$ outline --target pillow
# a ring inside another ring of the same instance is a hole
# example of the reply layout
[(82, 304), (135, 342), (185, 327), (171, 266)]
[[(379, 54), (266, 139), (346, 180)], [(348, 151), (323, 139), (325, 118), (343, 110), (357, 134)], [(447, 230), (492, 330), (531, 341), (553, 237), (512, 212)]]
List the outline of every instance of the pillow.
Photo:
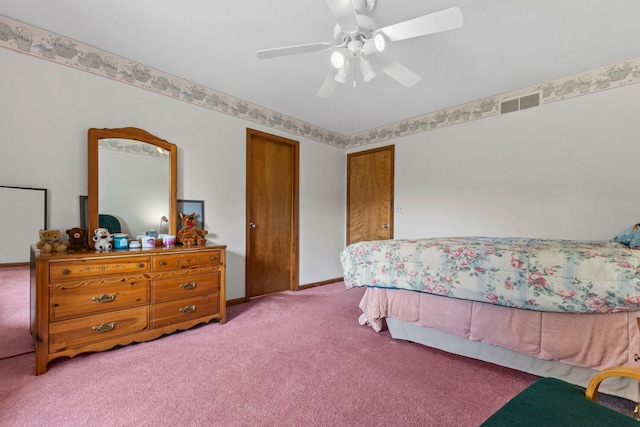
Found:
[[(636, 236), (638, 236), (640, 229), (640, 224), (636, 224), (624, 230), (614, 237), (611, 241), (621, 243), (629, 246)], [(640, 247), (640, 237), (638, 237), (637, 243), (638, 243)]]
[(640, 232), (635, 234), (630, 243), (629, 246), (632, 249), (640, 249)]

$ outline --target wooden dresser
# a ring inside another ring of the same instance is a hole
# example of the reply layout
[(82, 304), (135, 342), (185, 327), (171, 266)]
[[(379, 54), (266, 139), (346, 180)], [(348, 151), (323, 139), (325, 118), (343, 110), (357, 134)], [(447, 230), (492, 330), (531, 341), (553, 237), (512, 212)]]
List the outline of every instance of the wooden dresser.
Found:
[(128, 250), (114, 250), (104, 253), (81, 251), (62, 253), (43, 253), (31, 248), (31, 332), (36, 344), (36, 376), (45, 373), (49, 362), (58, 357), (71, 357), (84, 352), (102, 351), (116, 346), (149, 340), (217, 318), (221, 324), (225, 322), (225, 246), (205, 246), (189, 247), (178, 246)]

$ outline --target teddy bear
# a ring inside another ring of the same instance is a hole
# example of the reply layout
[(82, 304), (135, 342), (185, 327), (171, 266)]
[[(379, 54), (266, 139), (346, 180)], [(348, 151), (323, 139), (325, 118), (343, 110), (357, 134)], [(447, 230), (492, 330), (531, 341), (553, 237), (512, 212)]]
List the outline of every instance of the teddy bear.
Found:
[(59, 230), (44, 230), (42, 228), (39, 232), (40, 241), (35, 246), (43, 252), (63, 252), (67, 250), (67, 246), (62, 238)]
[(69, 229), (65, 231), (68, 236), (68, 250), (79, 250), (88, 249), (87, 231), (85, 229), (76, 227)]
[(208, 234), (208, 230), (202, 230), (196, 227), (196, 213), (186, 214), (180, 213), (182, 227), (177, 234), (177, 242), (187, 246), (196, 244), (201, 245), (206, 244), (206, 239), (203, 237)]
[(107, 228), (98, 228), (94, 230), (93, 242), (94, 240), (94, 247), (96, 251), (109, 250), (113, 247), (111, 243), (113, 239)]

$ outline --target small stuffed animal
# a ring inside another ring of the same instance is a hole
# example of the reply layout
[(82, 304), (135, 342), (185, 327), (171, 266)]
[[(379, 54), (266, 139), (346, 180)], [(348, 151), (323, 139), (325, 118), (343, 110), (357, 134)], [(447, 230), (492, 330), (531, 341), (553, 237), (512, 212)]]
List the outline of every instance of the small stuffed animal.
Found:
[(66, 234), (69, 236), (68, 241), (68, 250), (79, 250), (88, 249), (87, 230), (77, 227), (75, 227), (70, 229), (66, 230)]
[(42, 228), (39, 232), (40, 241), (35, 246), (43, 252), (63, 252), (67, 250), (67, 246), (62, 238), (61, 238), (59, 230), (44, 230)]
[(93, 242), (94, 240), (94, 247), (96, 251), (109, 250), (112, 248), (111, 242), (113, 239), (111, 235), (108, 230), (109, 229), (103, 228), (98, 228), (94, 230)]
[(180, 213), (182, 227), (177, 234), (177, 242), (187, 246), (196, 244), (201, 245), (205, 245), (206, 243), (204, 236), (208, 234), (208, 230), (202, 230), (196, 227), (196, 213), (188, 214)]

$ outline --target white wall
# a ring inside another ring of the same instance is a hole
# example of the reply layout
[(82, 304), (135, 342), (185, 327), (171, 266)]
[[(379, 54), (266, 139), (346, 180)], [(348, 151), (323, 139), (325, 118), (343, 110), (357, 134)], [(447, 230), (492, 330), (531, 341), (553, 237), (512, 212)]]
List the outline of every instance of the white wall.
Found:
[(0, 185), (47, 188), (49, 201), (49, 227), (63, 230), (80, 225), (78, 196), (87, 193), (87, 128), (138, 127), (178, 145), (178, 198), (205, 200), (205, 227), (212, 236), (211, 241), (228, 246), (227, 299), (244, 297), (245, 218), (245, 160), (246, 128), (250, 127), (300, 141), (300, 285), (340, 277), (342, 273), (337, 255), (344, 245), (345, 229), (345, 152), (341, 149), (297, 137), (111, 80), (5, 49), (0, 49), (2, 72), (0, 79), (0, 140), (2, 144), (0, 159)]
[(609, 239), (626, 227), (640, 221), (640, 203), (636, 195), (640, 180), (634, 166), (640, 155), (640, 84), (619, 88), (548, 104), (537, 108), (480, 120), (394, 140), (395, 152), (395, 238), (463, 235), (512, 236), (581, 239)]

